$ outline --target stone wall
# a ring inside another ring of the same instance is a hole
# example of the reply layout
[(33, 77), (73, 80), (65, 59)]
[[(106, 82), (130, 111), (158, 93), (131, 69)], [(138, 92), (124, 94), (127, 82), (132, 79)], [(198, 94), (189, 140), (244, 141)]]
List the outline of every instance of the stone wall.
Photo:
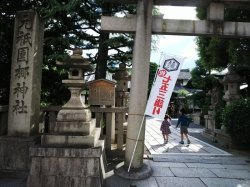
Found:
[(19, 170), (28, 171), (30, 166), (29, 151), (29, 147), (34, 145), (35, 143), (35, 138), (18, 138), (4, 137), (0, 137), (0, 170)]
[(214, 129), (214, 141), (218, 143), (221, 146), (225, 148), (231, 148), (232, 146), (232, 142), (231, 138), (225, 131), (218, 129)]
[(102, 186), (104, 173), (105, 174), (103, 162), (103, 147), (99, 147), (86, 149), (68, 148), (38, 148), (34, 147), (30, 149), (30, 154), (32, 158), (31, 165), (30, 174), (28, 180), (27, 186), (32, 187), (48, 186), (51, 187), (77, 187), (81, 186), (88, 187), (98, 187)]

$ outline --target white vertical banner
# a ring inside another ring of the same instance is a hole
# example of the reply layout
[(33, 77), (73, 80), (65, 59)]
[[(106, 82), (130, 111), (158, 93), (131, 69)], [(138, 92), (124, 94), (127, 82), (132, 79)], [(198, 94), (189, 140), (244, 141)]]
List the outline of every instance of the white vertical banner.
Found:
[(153, 85), (151, 89), (150, 95), (148, 100), (145, 112), (145, 115), (148, 115), (163, 120), (173, 91), (174, 87), (180, 71), (182, 65), (185, 59), (185, 57), (181, 57), (170, 55), (165, 55), (161, 60), (161, 61), (155, 76), (155, 80)]

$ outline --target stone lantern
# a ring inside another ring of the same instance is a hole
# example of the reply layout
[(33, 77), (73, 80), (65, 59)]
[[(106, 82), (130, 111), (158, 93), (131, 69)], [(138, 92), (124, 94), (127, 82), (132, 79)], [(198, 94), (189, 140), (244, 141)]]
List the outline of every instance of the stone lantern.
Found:
[(230, 67), (232, 66), (228, 67), (229, 71), (228, 72), (224, 77), (222, 83), (223, 81), (225, 96), (224, 94), (223, 99), (227, 102), (227, 106), (231, 101), (236, 100), (240, 98), (240, 85), (241, 79), (240, 75), (237, 74), (233, 68), (234, 67)]
[(69, 101), (64, 105), (62, 107), (57, 116), (57, 119), (53, 135), (47, 135), (43, 136), (42, 140), (42, 144), (51, 145), (64, 145), (72, 147), (79, 146), (96, 146), (100, 135), (100, 128), (95, 128), (95, 120), (91, 118), (91, 110), (87, 109), (85, 104), (81, 97), (81, 91), (84, 86), (85, 82), (83, 78), (84, 73), (88, 71), (93, 71), (93, 69), (88, 61), (83, 58), (81, 49), (75, 49), (72, 56), (70, 57), (69, 61), (63, 62), (57, 61), (57, 65), (64, 67), (69, 68), (68, 79), (61, 81), (67, 85), (71, 93), (71, 97)]
[(213, 139), (213, 132), (215, 128), (215, 110), (217, 103), (217, 98), (215, 98), (216, 92), (217, 92), (217, 88), (215, 87), (206, 94), (211, 97), (211, 102), (209, 107), (208, 114), (206, 115), (204, 115), (205, 123), (205, 128), (203, 132), (203, 134), (209, 138)]
[[(128, 89), (128, 83), (131, 79), (131, 77), (128, 73), (126, 69), (126, 65), (122, 63), (120, 63), (118, 71), (111, 77), (117, 81), (115, 104), (116, 107), (127, 107), (128, 103), (129, 94)], [(120, 124), (119, 120), (120, 120), (122, 120), (124, 135), (126, 135), (127, 127), (127, 118), (125, 114), (124, 114), (121, 119), (118, 119), (120, 118), (116, 117), (116, 128), (118, 133), (119, 126), (118, 128), (118, 124)]]
[(128, 88), (128, 81), (132, 80), (131, 79), (131, 77), (128, 73), (126, 69), (126, 65), (122, 63), (119, 66), (119, 67), (118, 71), (114, 74), (112, 78), (116, 80), (117, 81), (116, 94), (116, 107), (123, 107), (127, 106), (128, 99), (129, 95)]
[(85, 82), (82, 76), (85, 72), (93, 70), (88, 61), (83, 59), (81, 49), (75, 49), (72, 56), (68, 62), (57, 62), (58, 65), (69, 68), (68, 80), (63, 80), (63, 83), (67, 85), (71, 93), (71, 98), (62, 108), (58, 113), (55, 128), (53, 133), (42, 135), (41, 142), (41, 146), (37, 146), (30, 148), (31, 167), (27, 182), (27, 186), (54, 186), (73, 186), (92, 186), (101, 187), (103, 183), (104, 173), (103, 151), (104, 149), (104, 140), (99, 140), (100, 134), (100, 128), (96, 128), (95, 120), (91, 118), (91, 113), (89, 109), (87, 109), (84, 103), (80, 98), (80, 94)]
[[(69, 101), (62, 107), (64, 108), (81, 108), (86, 107), (84, 101), (81, 101), (80, 96), (82, 90), (84, 85), (85, 85), (85, 81), (83, 78), (84, 73), (87, 72), (92, 71), (94, 70), (88, 61), (82, 57), (82, 50), (80, 49), (74, 49), (73, 54), (70, 58), (69, 61), (63, 62), (57, 61), (57, 65), (62, 67), (69, 68), (68, 76), (68, 80), (63, 80), (62, 83), (66, 84), (71, 93), (71, 97)], [(90, 110), (85, 110), (85, 112), (89, 111)]]

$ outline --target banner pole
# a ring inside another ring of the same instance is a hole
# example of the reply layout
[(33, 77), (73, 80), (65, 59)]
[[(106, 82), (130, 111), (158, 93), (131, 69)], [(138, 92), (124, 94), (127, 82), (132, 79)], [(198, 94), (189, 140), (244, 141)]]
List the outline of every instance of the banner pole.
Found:
[(135, 152), (138, 142), (142, 127), (145, 117), (145, 115), (144, 113), (142, 120), (139, 131), (137, 136), (136, 143), (134, 147), (134, 148), (130, 162), (128, 169), (128, 173), (130, 170), (130, 169), (134, 156)]

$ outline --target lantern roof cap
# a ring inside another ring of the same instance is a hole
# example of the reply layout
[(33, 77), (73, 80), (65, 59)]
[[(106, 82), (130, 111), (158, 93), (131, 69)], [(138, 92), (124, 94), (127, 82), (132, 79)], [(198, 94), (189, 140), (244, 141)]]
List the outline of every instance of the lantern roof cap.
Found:
[(65, 61), (61, 61), (57, 60), (56, 63), (58, 66), (73, 68), (80, 68), (87, 71), (93, 71), (94, 69), (91, 65), (89, 61), (88, 60), (83, 58), (82, 53), (82, 49), (78, 48), (75, 48), (73, 51), (73, 53), (68, 60)]

